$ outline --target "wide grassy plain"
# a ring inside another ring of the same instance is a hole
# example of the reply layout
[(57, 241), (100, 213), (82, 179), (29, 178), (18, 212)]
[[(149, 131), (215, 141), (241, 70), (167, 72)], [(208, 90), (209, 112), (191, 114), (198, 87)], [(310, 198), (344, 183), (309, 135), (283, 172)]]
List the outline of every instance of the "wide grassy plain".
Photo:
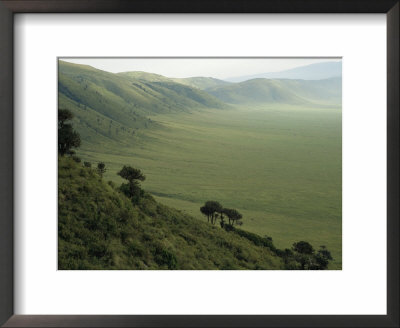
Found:
[(82, 158), (93, 162), (104, 161), (108, 168), (105, 178), (120, 183), (120, 178), (115, 174), (125, 163), (141, 169), (148, 178), (142, 184), (144, 189), (152, 193), (161, 202), (205, 221), (198, 208), (207, 200), (217, 200), (226, 207), (238, 209), (243, 215), (243, 229), (272, 237), (277, 247), (290, 247), (295, 241), (306, 240), (316, 248), (323, 244), (331, 251), (334, 259), (329, 268), (340, 269), (342, 252), (341, 191), (341, 108), (307, 108), (285, 105), (262, 105), (248, 107), (244, 106), (227, 109), (202, 109), (197, 111), (152, 115), (151, 120), (161, 123), (161, 127), (141, 131), (129, 146), (114, 145), (86, 146), (84, 142), (78, 153)]

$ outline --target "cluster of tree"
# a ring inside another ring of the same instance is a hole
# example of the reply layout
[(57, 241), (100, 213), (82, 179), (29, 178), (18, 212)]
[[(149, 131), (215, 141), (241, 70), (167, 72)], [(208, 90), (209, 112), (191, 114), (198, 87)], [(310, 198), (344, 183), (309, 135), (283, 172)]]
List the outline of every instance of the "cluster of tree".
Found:
[[(330, 252), (326, 248), (325, 246), (320, 246), (319, 250), (315, 251), (312, 245), (305, 241), (301, 241), (294, 243), (291, 249), (280, 250), (275, 247), (271, 237), (265, 236), (265, 238), (249, 232), (240, 229), (234, 228), (234, 225), (242, 225), (242, 215), (235, 209), (224, 208), (218, 201), (207, 201), (200, 209), (201, 213), (207, 217), (207, 221), (214, 225), (219, 220), (221, 227), (227, 231), (231, 231), (253, 242), (255, 245), (267, 247), (277, 255), (283, 259), (287, 269), (296, 270), (322, 270), (327, 269), (329, 262), (333, 259)], [(228, 222), (224, 221), (227, 217)]]
[(277, 255), (283, 258), (285, 265), (288, 269), (313, 270), (323, 270), (327, 269), (329, 262), (333, 259), (330, 252), (326, 248), (326, 246), (320, 246), (320, 250), (315, 251), (312, 245), (305, 241), (300, 241), (293, 244), (292, 249), (276, 250)]
[(285, 265), (285, 269), (292, 270), (323, 270), (327, 269), (329, 262), (333, 259), (330, 252), (326, 248), (325, 246), (320, 246), (320, 250), (315, 251), (312, 245), (305, 241), (300, 241), (293, 244), (292, 248), (283, 250), (276, 248), (271, 237), (267, 236), (262, 237), (259, 235), (228, 225), (223, 227), (226, 231), (234, 233), (250, 241), (257, 246), (270, 248), (268, 249), (283, 259)]
[[(139, 181), (145, 181), (145, 175), (138, 169), (134, 168), (130, 166), (123, 166), (123, 168), (116, 174), (128, 181), (128, 183), (124, 183), (119, 187), (119, 191), (121, 192), (131, 200), (133, 204), (139, 204), (140, 199), (144, 197), (145, 191), (141, 187)], [(99, 162), (96, 169), (97, 172), (102, 179), (104, 173), (107, 171), (106, 166), (104, 162)], [(91, 162), (84, 162), (85, 167), (91, 168)], [(114, 185), (113, 183), (109, 182), (110, 183)]]
[(233, 226), (234, 224), (241, 225), (243, 224), (242, 220), (241, 222), (242, 216), (237, 210), (228, 208), (224, 208), (219, 202), (215, 201), (207, 201), (200, 209), (201, 213), (207, 217), (209, 223), (211, 220), (211, 224), (215, 224), (219, 218), (221, 227), (223, 227), (227, 224), (225, 220), (225, 216), (228, 220), (228, 225)]
[[(75, 152), (72, 148), (78, 148), (81, 143), (80, 135), (73, 129), (72, 124), (67, 122), (72, 120), (73, 116), (72, 112), (66, 109), (58, 109), (58, 151), (61, 156), (68, 154), (71, 155), (76, 162), (81, 163), (81, 158), (74, 156)], [(140, 181), (145, 181), (145, 175), (138, 169), (128, 166), (124, 166), (117, 174), (128, 181), (128, 183), (123, 183), (120, 187), (120, 191), (130, 198), (134, 204), (138, 204), (140, 199), (144, 196), (144, 191), (140, 186)], [(107, 170), (104, 162), (98, 162), (96, 170), (101, 178)], [(84, 167), (91, 168), (92, 164), (86, 161), (83, 163)]]

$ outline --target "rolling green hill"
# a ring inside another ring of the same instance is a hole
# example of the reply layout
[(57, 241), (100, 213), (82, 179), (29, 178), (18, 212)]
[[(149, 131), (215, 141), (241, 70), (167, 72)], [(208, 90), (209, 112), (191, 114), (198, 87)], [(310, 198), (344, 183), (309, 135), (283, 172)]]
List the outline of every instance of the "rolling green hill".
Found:
[(335, 105), (337, 106), (341, 104), (341, 78), (334, 78), (323, 80), (280, 80), (262, 79), (260, 78), (238, 83), (234, 83), (224, 86), (219, 86), (205, 89), (207, 92), (221, 100), (228, 103), (237, 104), (277, 103), (304, 105)]
[[(123, 165), (130, 163), (146, 172), (147, 179), (142, 185), (160, 202), (183, 211), (191, 217), (203, 220), (198, 208), (208, 199), (218, 200), (226, 206), (236, 208), (244, 215), (244, 229), (262, 236), (271, 235), (279, 248), (291, 247), (294, 241), (307, 240), (315, 246), (326, 245), (335, 259), (329, 268), (340, 269), (342, 249), (341, 228), (341, 79), (314, 81), (290, 80), (267, 80), (261, 79), (212, 87), (207, 89), (210, 94), (159, 75), (142, 72), (115, 74), (105, 72), (86, 66), (59, 62), (59, 108), (68, 108), (76, 115), (73, 124), (81, 135), (82, 145), (76, 152), (82, 160), (94, 162), (105, 161), (107, 169), (105, 178), (120, 185), (121, 179), (115, 174)], [(223, 100), (232, 104), (226, 106)]]
[(139, 206), (136, 206), (112, 185), (104, 182), (95, 170), (84, 166), (67, 157), (59, 157), (58, 202), (59, 211), (58, 268), (62, 270), (78, 269), (82, 270), (95, 269), (132, 269), (178, 269), (182, 270), (197, 269), (284, 269), (283, 259), (275, 254), (276, 250), (268, 240), (239, 230), (227, 232), (219, 227), (202, 222), (179, 211), (159, 204), (148, 193)]
[[(58, 107), (72, 110), (76, 118), (74, 124), (76, 128), (88, 145), (97, 146), (113, 142), (128, 144), (137, 140), (136, 135), (139, 131), (159, 127), (157, 123), (148, 118), (149, 114), (198, 110), (204, 108), (225, 108), (229, 107), (207, 93), (196, 88), (190, 87), (164, 79), (158, 79), (164, 82), (147, 82), (138, 76), (133, 77), (128, 74), (126, 76), (105, 72), (88, 66), (59, 61), (59, 71), (58, 88), (59, 92)], [(115, 145), (108, 145), (114, 149)]]
[(131, 125), (133, 117), (129, 115), (146, 115), (158, 113), (186, 111), (193, 109), (209, 107), (216, 108), (225, 108), (227, 106), (212, 96), (205, 92), (195, 88), (172, 82), (168, 80), (150, 82), (128, 75), (114, 74), (95, 69), (89, 66), (73, 64), (61, 61), (59, 61), (59, 92), (74, 101), (83, 105), (93, 108), (101, 113), (114, 119), (117, 112), (120, 115), (126, 114), (122, 119)]
[(229, 85), (231, 83), (226, 81), (225, 81), (218, 79), (217, 79), (210, 77), (193, 77), (189, 78), (173, 78), (173, 81), (193, 87), (205, 90), (209, 88), (225, 85)]
[(201, 77), (179, 78), (169, 78), (158, 74), (150, 73), (139, 71), (134, 71), (130, 72), (126, 72), (118, 73), (118, 75), (128, 78), (138, 80), (145, 82), (173, 82), (178, 83), (203, 90), (213, 87), (230, 84), (230, 82), (225, 81), (217, 79), (210, 77)]
[(124, 77), (128, 79), (136, 81), (139, 80), (145, 82), (173, 82), (173, 80), (164, 76), (157, 74), (147, 72), (139, 71), (132, 71), (130, 72), (125, 72), (117, 73), (118, 76)]

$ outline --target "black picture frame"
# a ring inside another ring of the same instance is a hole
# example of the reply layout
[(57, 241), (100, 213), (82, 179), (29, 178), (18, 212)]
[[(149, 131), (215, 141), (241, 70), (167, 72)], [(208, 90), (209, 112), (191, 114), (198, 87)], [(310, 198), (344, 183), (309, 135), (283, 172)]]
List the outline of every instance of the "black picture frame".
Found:
[[(25, 1), (13, 0), (0, 0), (0, 192), (0, 324), (6, 327), (399, 327), (399, 92), (399, 0), (213, 0), (192, 1), (178, 0), (29, 0)], [(13, 141), (13, 18), (15, 13), (385, 13), (387, 17), (387, 315), (288, 315), (254, 315), (250, 316), (208, 315), (183, 316), (175, 315), (148, 315), (99, 316), (81, 315), (14, 315), (13, 296), (13, 206), (14, 147)]]

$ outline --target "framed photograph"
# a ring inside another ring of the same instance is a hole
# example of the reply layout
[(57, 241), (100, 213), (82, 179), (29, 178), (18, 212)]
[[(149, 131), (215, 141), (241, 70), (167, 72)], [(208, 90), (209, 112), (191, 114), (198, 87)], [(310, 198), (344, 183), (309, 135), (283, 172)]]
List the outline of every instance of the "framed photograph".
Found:
[(334, 326), (375, 327), (398, 327), (399, 172), (399, 5), (398, 1), (304, 2), (289, 0), (281, 2), (251, 2), (209, 3), (114, 1), (0, 1), (1, 27), (1, 144), (1, 218), (0, 323), (6, 327), (201, 326), (330, 327)]

